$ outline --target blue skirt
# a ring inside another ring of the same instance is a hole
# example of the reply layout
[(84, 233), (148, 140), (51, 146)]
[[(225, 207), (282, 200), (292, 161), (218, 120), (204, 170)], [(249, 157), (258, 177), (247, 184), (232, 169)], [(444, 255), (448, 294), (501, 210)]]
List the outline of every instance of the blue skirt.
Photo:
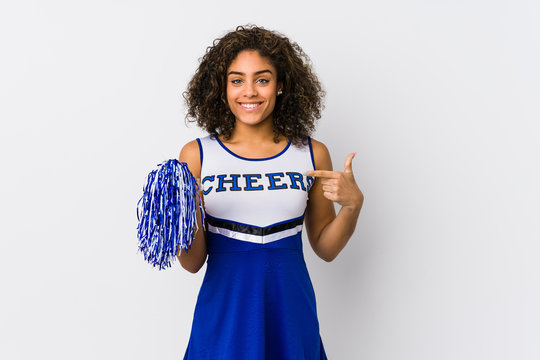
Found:
[(293, 236), (265, 244), (260, 244), (237, 240), (218, 234), (208, 232), (208, 255), (206, 272), (198, 296), (193, 318), (191, 334), (183, 360), (264, 360), (322, 360), (327, 358), (319, 331), (315, 295), (303, 255), (301, 232)]

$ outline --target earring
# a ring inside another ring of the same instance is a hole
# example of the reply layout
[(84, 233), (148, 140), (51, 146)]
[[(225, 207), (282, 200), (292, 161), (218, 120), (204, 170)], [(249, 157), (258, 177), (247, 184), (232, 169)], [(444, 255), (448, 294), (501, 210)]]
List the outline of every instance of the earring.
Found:
[(282, 94), (282, 90), (278, 90), (277, 94), (278, 96)]

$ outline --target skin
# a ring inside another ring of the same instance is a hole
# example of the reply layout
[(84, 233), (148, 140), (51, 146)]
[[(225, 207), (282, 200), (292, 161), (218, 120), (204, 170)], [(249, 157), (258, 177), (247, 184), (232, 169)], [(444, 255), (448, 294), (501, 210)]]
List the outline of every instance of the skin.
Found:
[[(281, 84), (277, 84), (277, 71), (268, 59), (261, 57), (257, 51), (241, 51), (227, 70), (227, 102), (236, 119), (235, 126), (230, 138), (227, 142), (220, 135), (220, 140), (228, 145), (230, 150), (241, 156), (252, 158), (262, 158), (276, 154), (283, 149), (288, 141), (285, 137), (281, 136), (278, 143), (272, 142), (273, 134), (272, 113), (275, 105), (277, 93), (281, 88)], [(261, 103), (258, 108), (248, 111), (241, 106), (242, 103)]]
[[(354, 232), (359, 214), (363, 204), (364, 196), (355, 181), (351, 163), (356, 153), (349, 154), (345, 161), (344, 172), (333, 171), (329, 151), (323, 143), (312, 139), (312, 146), (316, 171), (308, 171), (307, 176), (315, 176), (316, 179), (310, 191), (305, 217), (306, 232), (311, 245), (315, 253), (322, 259), (328, 262), (333, 261), (345, 246)], [(340, 204), (341, 208), (336, 217), (333, 202)]]
[[(236, 119), (235, 127), (229, 140), (225, 141), (220, 137), (230, 150), (241, 156), (252, 158), (263, 158), (272, 156), (280, 152), (289, 140), (282, 136), (277, 144), (273, 140), (273, 131), (272, 116), (277, 94), (283, 84), (277, 83), (277, 71), (267, 58), (261, 57), (257, 51), (245, 50), (240, 52), (227, 71), (227, 100), (230, 108)], [(305, 217), (305, 227), (311, 247), (320, 258), (328, 262), (332, 261), (343, 249), (354, 232), (364, 198), (355, 181), (352, 168), (352, 160), (355, 153), (349, 154), (345, 161), (344, 171), (333, 171), (329, 152), (324, 143), (311, 139), (316, 170), (306, 174), (315, 177), (315, 181), (310, 190)], [(197, 211), (197, 220), (199, 228), (195, 235), (189, 254), (182, 250), (178, 258), (183, 268), (193, 273), (198, 272), (205, 262), (207, 255), (207, 242), (206, 231), (203, 231), (200, 216)], [(201, 167), (198, 143), (194, 140), (187, 143), (180, 152), (179, 161), (187, 163), (188, 167), (200, 185), (200, 173)], [(260, 103), (259, 107), (250, 111), (242, 107), (242, 103)], [(340, 204), (341, 208), (336, 216), (333, 202)]]

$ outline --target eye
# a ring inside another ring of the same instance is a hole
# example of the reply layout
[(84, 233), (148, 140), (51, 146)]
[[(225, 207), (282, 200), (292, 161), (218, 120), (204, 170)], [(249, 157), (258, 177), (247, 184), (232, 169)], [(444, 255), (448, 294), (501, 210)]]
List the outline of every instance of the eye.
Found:
[(269, 80), (265, 79), (259, 79), (258, 81), (264, 84), (269, 82)]
[(235, 79), (230, 82), (234, 84), (239, 84), (241, 81), (241, 79)]

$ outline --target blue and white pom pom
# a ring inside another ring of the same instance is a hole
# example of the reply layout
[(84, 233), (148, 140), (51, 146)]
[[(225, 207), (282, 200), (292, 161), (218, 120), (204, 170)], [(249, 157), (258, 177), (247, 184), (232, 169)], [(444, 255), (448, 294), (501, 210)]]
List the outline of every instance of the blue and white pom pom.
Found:
[(204, 227), (204, 214), (197, 182), (189, 170), (187, 164), (171, 158), (158, 165), (158, 168), (149, 173), (146, 184), (143, 189), (144, 193), (137, 205), (139, 250), (144, 254), (144, 259), (154, 266), (158, 266), (160, 270), (171, 266), (171, 262), (179, 253), (178, 245), (187, 252), (190, 248), (194, 235), (198, 228), (196, 217), (196, 202), (199, 197), (199, 208), (203, 225)]

